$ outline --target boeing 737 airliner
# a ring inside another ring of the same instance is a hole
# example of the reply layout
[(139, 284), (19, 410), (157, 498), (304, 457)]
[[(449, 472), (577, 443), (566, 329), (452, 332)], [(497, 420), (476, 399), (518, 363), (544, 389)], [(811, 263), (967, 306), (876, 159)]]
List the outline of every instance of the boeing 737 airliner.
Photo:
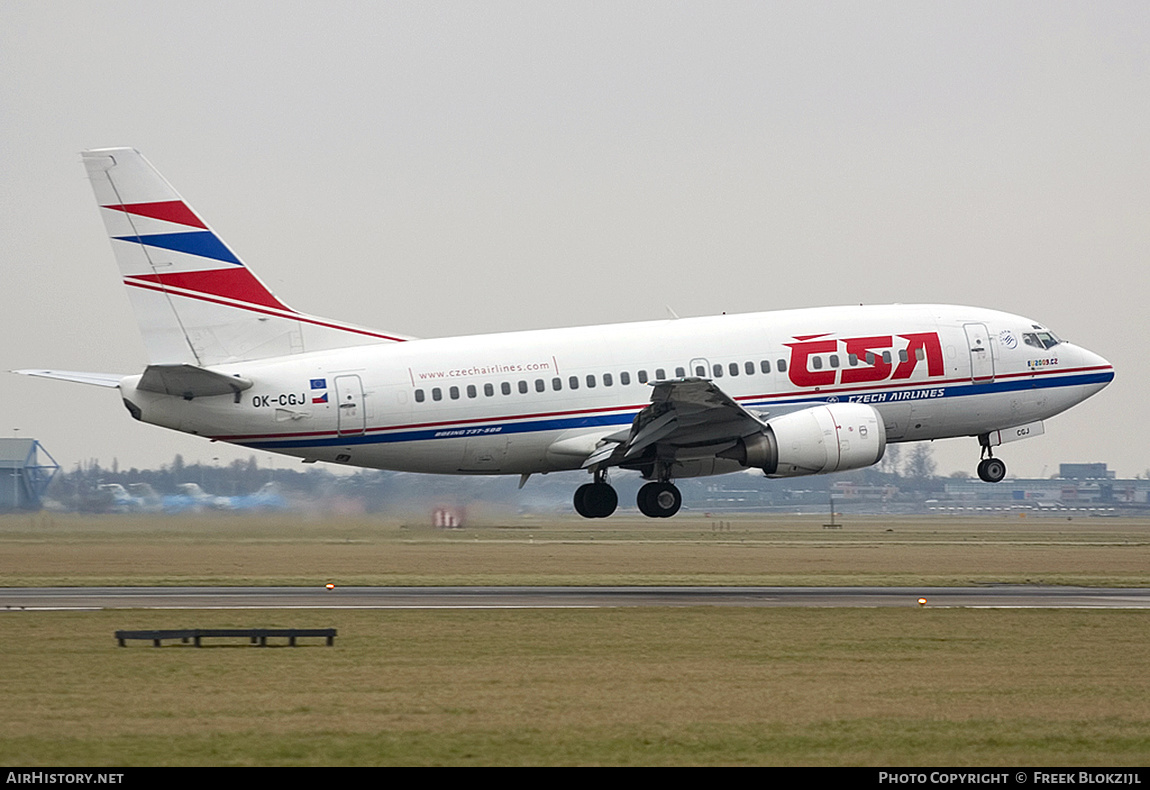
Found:
[(637, 506), (647, 517), (671, 517), (682, 505), (676, 479), (760, 468), (767, 477), (799, 476), (862, 468), (879, 462), (887, 443), (971, 436), (982, 446), (978, 474), (986, 482), (1002, 481), (1007, 470), (992, 448), (1044, 433), (1044, 421), (1100, 391), (1113, 379), (1113, 367), (1099, 355), (1062, 340), (1040, 322), (994, 310), (948, 305), (849, 306), (422, 340), (302, 314), (282, 303), (138, 152), (128, 147), (85, 151), (82, 156), (147, 348), (149, 363), (141, 374), (127, 376), (43, 370), (17, 372), (118, 388), (129, 413), (138, 420), (217, 440), (315, 461), (423, 473), (521, 475), (583, 469), (592, 477), (574, 492), (574, 507), (583, 517), (609, 517), (619, 502), (607, 474), (614, 467), (639, 471), (648, 482), (639, 491)]

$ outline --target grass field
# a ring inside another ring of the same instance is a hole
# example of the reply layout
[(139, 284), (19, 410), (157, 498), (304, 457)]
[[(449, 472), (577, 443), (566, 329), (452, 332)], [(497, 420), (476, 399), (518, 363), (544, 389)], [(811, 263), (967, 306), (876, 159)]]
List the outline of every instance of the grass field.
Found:
[[(772, 609), (701, 607), (684, 609), (371, 611), (339, 610), (0, 612), (0, 763), (8, 765), (547, 765), (1057, 765), (1138, 766), (1150, 763), (1150, 612), (1089, 610)], [(77, 518), (44, 515), (0, 520), (0, 586), (57, 584), (442, 583), (972, 584), (1011, 581), (1147, 586), (1147, 523), (1136, 521), (850, 519), (842, 531), (823, 531), (820, 519), (635, 522), (523, 522), (440, 533), (367, 520)], [(177, 645), (116, 647), (117, 628), (337, 626), (336, 647), (256, 648), (234, 642), (198, 649)]]
[(733, 518), (720, 521), (691, 515), (664, 520), (618, 517), (604, 520), (516, 518), (461, 530), (436, 530), (369, 518), (320, 519), (298, 516), (242, 517), (54, 516), (0, 518), (0, 586), (203, 584), (309, 585), (331, 581), (341, 585), (554, 584), (960, 585), (994, 583), (1031, 583), (1094, 586), (1144, 586), (1150, 583), (1150, 520), (1037, 518), (849, 518), (842, 530), (822, 530), (823, 517)]
[[(649, 764), (664, 765), (1145, 765), (1150, 758), (1150, 643), (1147, 613), (1098, 611), (836, 610), (701, 609), (628, 609), (624, 610), (191, 612), (8, 613), (0, 616), (0, 685), (5, 711), (0, 723), (0, 763), (11, 765)], [(336, 647), (259, 648), (220, 643), (212, 647), (115, 647), (114, 629), (174, 626), (337, 626)]]

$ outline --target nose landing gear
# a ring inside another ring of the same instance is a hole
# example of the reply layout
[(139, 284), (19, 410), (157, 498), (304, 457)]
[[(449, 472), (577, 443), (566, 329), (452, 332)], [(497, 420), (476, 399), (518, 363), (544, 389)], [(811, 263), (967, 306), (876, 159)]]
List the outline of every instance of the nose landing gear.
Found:
[(1006, 466), (1002, 460), (997, 458), (988, 458), (981, 461), (978, 466), (977, 470), (979, 478), (985, 482), (992, 483), (997, 483), (1004, 479), (1006, 475)]
[(983, 458), (978, 465), (977, 472), (980, 479), (985, 482), (992, 483), (997, 483), (1004, 479), (1006, 475), (1006, 465), (1002, 460), (994, 457), (991, 449), (988, 444), (982, 444), (982, 451)]

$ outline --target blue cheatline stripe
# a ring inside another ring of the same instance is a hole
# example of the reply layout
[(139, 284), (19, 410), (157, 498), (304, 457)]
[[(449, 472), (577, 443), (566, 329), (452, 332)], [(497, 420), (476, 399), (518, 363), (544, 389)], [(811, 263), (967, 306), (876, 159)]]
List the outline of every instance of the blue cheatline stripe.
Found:
[(461, 438), (534, 432), (586, 427), (593, 427), (631, 424), (634, 418), (632, 413), (559, 418), (470, 428), (447, 427), (394, 432), (380, 435), (332, 437), (283, 441), (235, 442), (256, 449), (276, 449), (394, 443), (449, 438)]
[[(391, 432), (383, 434), (281, 440), (265, 439), (254, 441), (236, 440), (232, 443), (252, 448), (272, 450), (281, 449), (379, 444), (502, 434), (512, 434), (589, 427), (630, 425), (635, 413), (625, 412), (603, 415), (573, 416), (497, 424), (468, 425)], [(1107, 383), (1114, 378), (1113, 370), (1098, 373), (957, 385), (953, 384), (933, 386), (921, 383), (899, 390), (882, 390), (887, 397), (886, 404), (903, 402), (899, 393), (931, 389), (943, 390), (944, 394), (928, 400), (935, 400), (1018, 391)], [(826, 403), (833, 398), (846, 403), (848, 396), (798, 394), (794, 399), (746, 402), (741, 405), (754, 407), (809, 406)], [(873, 402), (869, 405), (883, 406), (883, 402)]]
[(242, 266), (242, 262), (231, 252), (215, 234), (209, 231), (199, 231), (195, 232), (158, 234), (142, 236), (133, 236), (113, 237), (116, 239), (217, 260)]
[(1042, 376), (1031, 379), (1022, 379), (1014, 378), (1000, 381), (978, 382), (967, 385), (963, 385), (964, 389), (961, 395), (973, 395), (1065, 387), (1104, 383), (1109, 383), (1114, 377), (1113, 370), (1099, 372), (1061, 376)]
[(935, 398), (922, 398), (921, 400), (961, 397), (1022, 391), (1110, 383), (1114, 377), (1114, 371), (1110, 371), (1062, 376), (1048, 376), (1030, 379), (1011, 378), (1002, 380), (959, 384), (951, 383), (932, 386), (926, 381), (902, 389), (856, 392), (813, 396), (809, 393), (797, 394), (793, 397), (739, 402), (745, 406), (767, 407), (774, 405), (814, 404), (832, 402), (849, 402), (852, 397), (876, 394), (886, 396), (883, 401), (869, 400), (868, 404), (873, 405), (920, 400), (912, 397), (904, 399), (904, 394), (933, 389), (942, 390), (946, 393)]

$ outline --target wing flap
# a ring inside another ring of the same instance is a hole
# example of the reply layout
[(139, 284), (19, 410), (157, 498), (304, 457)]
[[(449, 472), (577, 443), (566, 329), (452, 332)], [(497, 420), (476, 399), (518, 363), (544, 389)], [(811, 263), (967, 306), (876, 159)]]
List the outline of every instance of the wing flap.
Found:
[(584, 460), (582, 468), (589, 468), (630, 464), (645, 456), (682, 460), (714, 457), (733, 446), (739, 439), (764, 431), (767, 427), (761, 416), (748, 411), (709, 380), (698, 378), (685, 378), (655, 383), (650, 404), (637, 414), (629, 431), (603, 438), (599, 447)]
[(598, 465), (604, 465), (609, 466), (614, 464), (609, 463), (618, 450), (623, 446), (621, 442), (613, 441), (605, 441), (604, 444), (597, 449), (583, 461), (582, 468), (586, 469)]

